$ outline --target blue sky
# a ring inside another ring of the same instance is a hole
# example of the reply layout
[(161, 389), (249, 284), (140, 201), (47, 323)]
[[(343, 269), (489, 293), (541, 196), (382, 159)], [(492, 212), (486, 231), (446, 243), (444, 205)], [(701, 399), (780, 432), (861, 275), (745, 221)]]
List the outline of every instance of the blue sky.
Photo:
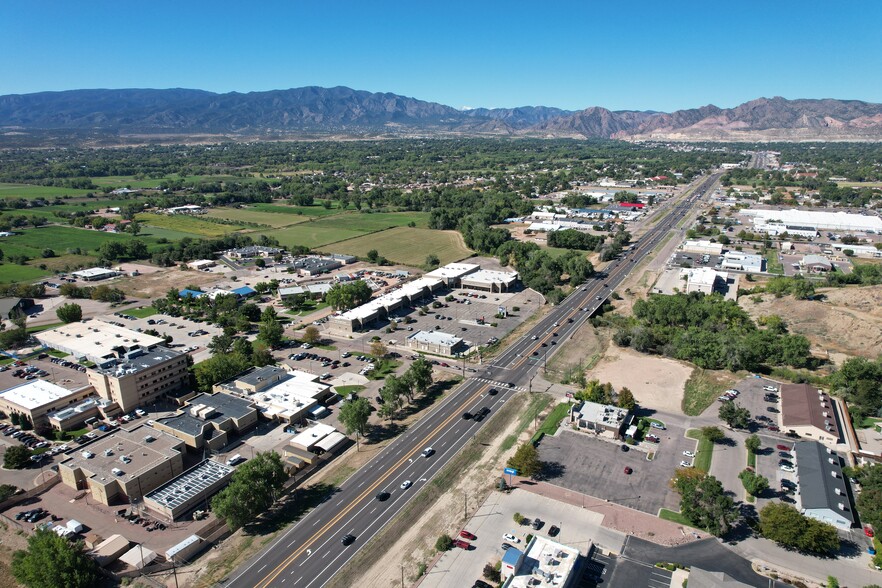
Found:
[(882, 45), (879, 41), (882, 1), (829, 2), (779, 0), (758, 2), (671, 1), (493, 2), (425, 1), (288, 1), (115, 0), (1, 0), (0, 15), (0, 94), (84, 88), (179, 87), (244, 92), (317, 85), (392, 92), (457, 107), (543, 105), (574, 109), (597, 105), (618, 109), (674, 110), (712, 103), (727, 108), (757, 97), (838, 98), (882, 102)]

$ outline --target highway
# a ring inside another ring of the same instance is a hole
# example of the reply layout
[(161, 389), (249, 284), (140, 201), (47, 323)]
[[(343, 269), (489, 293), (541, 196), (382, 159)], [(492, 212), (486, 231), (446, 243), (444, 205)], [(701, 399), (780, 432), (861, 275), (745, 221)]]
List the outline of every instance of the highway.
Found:
[[(357, 551), (382, 529), (407, 503), (473, 436), (486, 420), (480, 422), (462, 417), (465, 412), (475, 414), (483, 408), (489, 409), (488, 419), (516, 391), (528, 389), (533, 377), (554, 347), (551, 341), (565, 341), (600, 307), (609, 295), (627, 276), (642, 256), (648, 255), (719, 179), (720, 174), (712, 174), (701, 181), (688, 197), (682, 197), (671, 206), (664, 206), (654, 215), (656, 223), (616, 260), (575, 290), (500, 354), (461, 385), (428, 414), (396, 439), (373, 460), (346, 480), (332, 496), (283, 533), (259, 553), (220, 583), (225, 586), (244, 587), (294, 586), (301, 588), (319, 587), (328, 582)], [(426, 447), (432, 447), (436, 452), (430, 457), (420, 456)], [(352, 544), (344, 545), (341, 538), (346, 534), (354, 536)], [(383, 501), (376, 498), (379, 492), (389, 492), (389, 497)], [(411, 481), (408, 488), (401, 488), (404, 481)]]

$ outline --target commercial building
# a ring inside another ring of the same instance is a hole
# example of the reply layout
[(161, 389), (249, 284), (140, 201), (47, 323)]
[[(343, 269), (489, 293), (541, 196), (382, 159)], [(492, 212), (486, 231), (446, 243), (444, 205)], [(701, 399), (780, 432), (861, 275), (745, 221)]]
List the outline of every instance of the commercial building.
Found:
[(407, 337), (407, 348), (439, 355), (452, 356), (462, 347), (463, 343), (462, 339), (451, 334), (435, 331), (419, 331)]
[(189, 268), (197, 270), (203, 270), (212, 267), (216, 266), (218, 264), (213, 260), (203, 259), (201, 260), (195, 260), (190, 262), (186, 264)]
[(320, 423), (314, 423), (290, 439), (288, 444), (283, 450), (286, 466), (289, 471), (296, 471), (315, 463), (320, 455), (328, 453), (333, 454), (348, 446), (351, 442), (348, 437), (331, 426)]
[(441, 279), (446, 287), (451, 288), (458, 286), (463, 277), (476, 272), (481, 268), (478, 264), (457, 263), (451, 263), (427, 273), (424, 277), (431, 278)]
[(107, 268), (97, 268), (92, 268), (71, 272), (71, 275), (78, 279), (86, 281), (97, 281), (117, 276), (118, 272), (108, 269)]
[(35, 334), (35, 338), (45, 347), (55, 349), (73, 355), (77, 360), (84, 359), (98, 364), (107, 360), (124, 357), (128, 353), (151, 348), (164, 343), (164, 339), (100, 321), (92, 320), (67, 324)]
[(67, 431), (81, 428), (92, 419), (104, 418), (118, 415), (121, 411), (119, 406), (114, 402), (104, 399), (90, 397), (75, 404), (58, 410), (47, 415), (49, 426), (53, 429), (61, 431)]
[[(535, 535), (523, 551), (513, 546), (504, 552), (501, 564), (501, 573), (503, 581), (502, 588), (568, 588), (577, 584), (578, 576), (575, 572), (580, 555), (579, 549), (562, 544), (540, 535)], [(586, 550), (591, 551), (592, 546), (588, 545)]]
[(279, 253), (281, 253), (283, 250), (279, 248), (262, 246), (248, 246), (240, 248), (229, 250), (224, 255), (233, 259), (240, 259), (263, 258), (272, 257)]
[(87, 445), (59, 464), (59, 473), (63, 484), (78, 490), (90, 489), (93, 499), (108, 506), (141, 499), (144, 495), (182, 472), (184, 443), (178, 439), (145, 425), (141, 425), (129, 430), (120, 429)]
[(310, 277), (328, 273), (343, 266), (343, 261), (332, 258), (310, 256), (298, 259), (289, 265), (290, 268), (294, 268), (301, 275)]
[(329, 328), (337, 334), (346, 335), (362, 329), (374, 322), (389, 315), (393, 311), (406, 305), (412, 305), (444, 287), (445, 283), (444, 279), (427, 275), (414, 281), (404, 284), (399, 288), (373, 299), (362, 305), (346, 312), (333, 315), (329, 322)]
[(833, 243), (829, 245), (831, 250), (843, 254), (846, 250), (850, 250), (854, 256), (861, 257), (879, 258), (882, 257), (882, 250), (877, 249), (875, 246), (865, 245), (860, 245), (837, 243)]
[(44, 428), (49, 426), (49, 414), (84, 400), (94, 393), (94, 387), (88, 386), (72, 390), (44, 380), (36, 379), (15, 386), (0, 393), (0, 410), (8, 416), (15, 414), (27, 417), (36, 428)]
[(211, 497), (222, 489), (228, 484), (235, 468), (219, 462), (210, 460), (205, 460), (192, 468), (145, 495), (144, 504), (152, 511), (169, 521), (176, 521), (199, 506), (207, 507)]
[(274, 366), (266, 366), (246, 371), (227, 381), (214, 386), (214, 391), (228, 393), (255, 403), (260, 414), (266, 418), (292, 423), (300, 422), (307, 418), (308, 412), (321, 402), (326, 400), (334, 394), (330, 386), (319, 381), (318, 376), (297, 370), (289, 370)]
[(188, 204), (176, 207), (172, 207), (165, 210), (167, 214), (173, 214), (171, 215), (182, 214), (204, 214), (205, 212), (204, 208), (199, 205)]
[(284, 288), (279, 288), (278, 293), (280, 300), (284, 301), (297, 296), (301, 296), (308, 299), (319, 300), (323, 300), (334, 284), (327, 282)]
[(759, 273), (763, 271), (763, 259), (760, 255), (750, 254), (734, 251), (727, 251), (723, 256), (720, 267), (724, 270), (731, 270), (748, 272), (753, 273)]
[(820, 273), (832, 271), (834, 267), (831, 261), (824, 257), (819, 255), (804, 255), (800, 263), (800, 267), (804, 272), (811, 273)]
[(742, 211), (743, 214), (754, 216), (754, 226), (774, 224), (797, 227), (817, 233), (821, 229), (829, 230), (865, 232), (868, 230), (878, 232), (882, 231), (882, 218), (874, 215), (864, 214), (853, 214), (840, 211), (836, 212), (800, 210), (795, 209), (785, 210), (749, 209)]
[(580, 430), (598, 433), (611, 433), (615, 439), (621, 438), (630, 424), (632, 417), (629, 410), (611, 405), (606, 405), (588, 401), (583, 401), (570, 407), (570, 421)]
[(116, 359), (105, 359), (95, 367), (87, 369), (88, 381), (103, 398), (116, 402), (122, 410), (127, 412), (155, 400), (165, 394), (179, 390), (189, 384), (188, 355), (157, 345), (147, 349), (142, 348), (127, 352), (123, 357)]
[(155, 419), (152, 423), (153, 427), (183, 441), (189, 448), (198, 450), (207, 447), (212, 450), (220, 450), (230, 442), (230, 435), (239, 435), (255, 426), (258, 420), (258, 411), (252, 401), (220, 392), (212, 394), (200, 394), (189, 400), (184, 409), (169, 417)]
[(841, 435), (837, 420), (835, 402), (822, 390), (808, 384), (784, 384), (780, 386), (781, 410), (781, 427), (783, 431), (795, 433), (802, 437), (816, 440), (829, 447), (834, 448), (840, 443)]
[(830, 448), (813, 441), (794, 443), (798, 483), (800, 491), (798, 496), (802, 513), (807, 516), (832, 525), (846, 531), (855, 524), (855, 514), (850, 501), (847, 485), (842, 470), (843, 462), (839, 455)]
[(725, 295), (729, 292), (729, 274), (725, 272), (718, 272), (711, 268), (705, 267), (692, 269), (690, 268), (681, 270), (680, 275), (686, 278), (686, 293), (699, 292), (709, 295), (715, 293), (719, 293)]
[(518, 273), (487, 270), (483, 269), (463, 276), (460, 280), (460, 286), (464, 288), (484, 291), (495, 293), (508, 292), (516, 283), (518, 279)]
[(722, 256), (723, 249), (723, 245), (719, 243), (715, 243), (708, 240), (685, 240), (682, 246), (682, 251), (688, 253), (692, 253)]

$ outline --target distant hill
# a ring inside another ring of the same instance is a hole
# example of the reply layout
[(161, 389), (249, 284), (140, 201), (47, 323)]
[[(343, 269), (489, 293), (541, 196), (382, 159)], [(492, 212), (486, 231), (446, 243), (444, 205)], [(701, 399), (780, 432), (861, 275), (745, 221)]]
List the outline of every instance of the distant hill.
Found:
[(672, 112), (612, 111), (595, 105), (577, 112), (545, 106), (460, 110), (444, 105), (389, 93), (374, 93), (347, 88), (308, 87), (261, 92), (220, 94), (192, 89), (164, 89), (79, 90), (0, 96), (0, 141), (6, 143), (28, 137), (98, 137), (163, 137), (178, 141), (188, 137), (267, 138), (310, 136), (517, 136), (684, 140), (882, 140), (882, 105), (850, 100), (788, 100), (780, 97), (757, 99), (730, 109), (709, 106)]

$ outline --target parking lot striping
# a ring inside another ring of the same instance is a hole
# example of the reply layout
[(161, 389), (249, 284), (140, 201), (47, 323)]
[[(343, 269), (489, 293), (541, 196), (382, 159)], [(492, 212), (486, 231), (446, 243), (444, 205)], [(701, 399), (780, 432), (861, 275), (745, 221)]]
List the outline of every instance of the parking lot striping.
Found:
[[(400, 459), (395, 465), (389, 468), (386, 472), (358, 497), (351, 501), (350, 505), (345, 508), (320, 529), (298, 549), (287, 557), (267, 576), (260, 581), (257, 586), (268, 586), (292, 562), (304, 551), (305, 546), (310, 544), (319, 536), (327, 531), (347, 514), (370, 493), (379, 486), (410, 457), (416, 454), (420, 449), (422, 443), (417, 443), (409, 454)], [(424, 441), (442, 430), (455, 418), (462, 418), (457, 412), (453, 412), (430, 433), (424, 437)], [(469, 399), (465, 404), (475, 400), (484, 392), (485, 388), (481, 387)]]

